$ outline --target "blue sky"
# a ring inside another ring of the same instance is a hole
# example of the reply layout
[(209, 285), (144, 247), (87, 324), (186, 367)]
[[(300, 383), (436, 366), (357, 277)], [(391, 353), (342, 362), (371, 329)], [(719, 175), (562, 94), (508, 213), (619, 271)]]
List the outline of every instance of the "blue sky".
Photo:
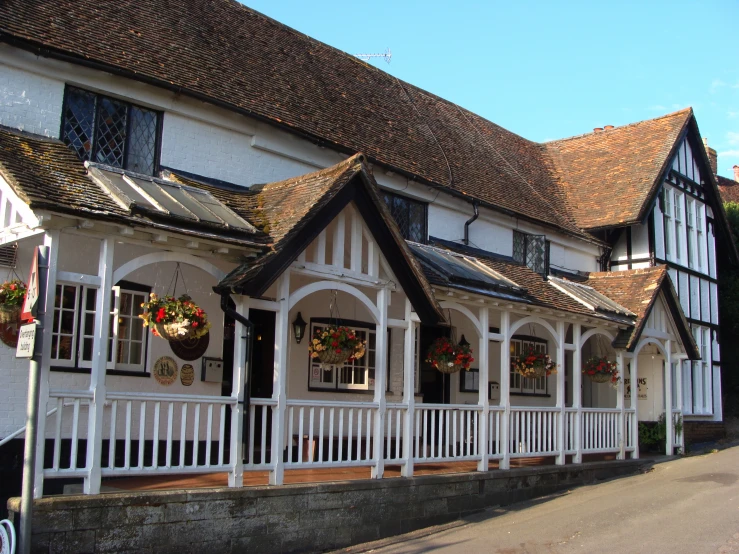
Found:
[(733, 178), (732, 166), (739, 163), (739, 8), (738, 0), (610, 2), (558, 2), (504, 1), (480, 2), (428, 0), (424, 2), (377, 0), (371, 2), (267, 0), (246, 0), (247, 5), (310, 36), (349, 53), (383, 52), (390, 47), (393, 62), (373, 61), (381, 69), (465, 107), (528, 139), (542, 141), (585, 133), (607, 124), (618, 125), (655, 117), (689, 106), (694, 108), (701, 133), (719, 153), (719, 174)]

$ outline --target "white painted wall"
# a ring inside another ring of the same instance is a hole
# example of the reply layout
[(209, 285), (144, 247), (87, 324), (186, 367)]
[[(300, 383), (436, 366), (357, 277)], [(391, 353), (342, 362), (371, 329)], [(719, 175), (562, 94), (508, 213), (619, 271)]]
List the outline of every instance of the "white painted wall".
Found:
[(35, 134), (58, 138), (61, 124), (61, 110), (64, 87), (64, 82), (5, 65), (0, 60), (0, 125), (16, 128)]

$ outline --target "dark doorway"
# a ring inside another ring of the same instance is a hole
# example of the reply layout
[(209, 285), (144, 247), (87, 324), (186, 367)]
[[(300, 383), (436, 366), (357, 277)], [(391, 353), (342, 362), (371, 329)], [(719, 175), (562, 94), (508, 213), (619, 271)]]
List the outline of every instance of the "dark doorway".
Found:
[(276, 314), (270, 311), (254, 310), (249, 311), (251, 321), (254, 325), (254, 336), (252, 358), (252, 368), (250, 392), (251, 398), (271, 398), (273, 391), (274, 357), (275, 339), (275, 328)]
[(440, 337), (450, 337), (450, 329), (443, 327), (422, 326), (420, 330), (420, 390), (423, 397), (423, 403), (450, 404), (450, 384), (451, 376), (440, 372), (426, 361), (426, 354), (434, 341)]

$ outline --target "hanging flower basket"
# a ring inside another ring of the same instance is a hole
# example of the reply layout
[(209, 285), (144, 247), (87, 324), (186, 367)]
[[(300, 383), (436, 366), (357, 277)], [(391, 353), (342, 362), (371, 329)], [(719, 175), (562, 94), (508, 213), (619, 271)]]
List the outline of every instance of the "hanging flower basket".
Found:
[(19, 322), (22, 305), (24, 300), (27, 288), (23, 282), (17, 279), (3, 282), (0, 286), (0, 324), (13, 324)]
[(311, 358), (319, 360), (322, 365), (345, 365), (363, 357), (365, 353), (365, 342), (358, 337), (355, 331), (343, 326), (329, 326), (322, 329), (316, 329), (309, 345), (309, 350)]
[(440, 337), (434, 341), (428, 351), (427, 356), (427, 361), (441, 373), (450, 374), (456, 373), (462, 369), (469, 370), (471, 364), (474, 360), (470, 346), (465, 344), (456, 344), (446, 337)]
[(154, 335), (169, 341), (180, 341), (200, 337), (206, 334), (210, 327), (206, 312), (197, 306), (188, 295), (181, 295), (178, 299), (171, 296), (160, 297), (151, 292), (149, 301), (141, 305), (144, 309), (144, 313), (139, 316), (144, 320), (144, 325), (149, 327)]
[(615, 387), (618, 383), (620, 378), (616, 363), (610, 361), (605, 357), (601, 357), (593, 356), (588, 359), (583, 366), (582, 373), (588, 377), (592, 382), (599, 383), (605, 383), (609, 382)]
[(557, 365), (548, 354), (538, 353), (532, 350), (527, 354), (515, 357), (511, 361), (513, 369), (523, 377), (529, 379), (537, 379), (557, 373)]

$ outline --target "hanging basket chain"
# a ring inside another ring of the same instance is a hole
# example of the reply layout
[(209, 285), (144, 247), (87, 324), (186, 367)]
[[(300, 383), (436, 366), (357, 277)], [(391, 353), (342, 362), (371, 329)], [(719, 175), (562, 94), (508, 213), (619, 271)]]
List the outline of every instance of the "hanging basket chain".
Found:
[(312, 359), (316, 359), (325, 371), (330, 371), (336, 366), (342, 366), (348, 363), (353, 364), (355, 360), (362, 358), (365, 353), (365, 342), (359, 338), (356, 332), (343, 325), (340, 316), (338, 304), (338, 291), (332, 289), (329, 307), (329, 318), (328, 325), (323, 329), (316, 329), (309, 345), (309, 351)]

